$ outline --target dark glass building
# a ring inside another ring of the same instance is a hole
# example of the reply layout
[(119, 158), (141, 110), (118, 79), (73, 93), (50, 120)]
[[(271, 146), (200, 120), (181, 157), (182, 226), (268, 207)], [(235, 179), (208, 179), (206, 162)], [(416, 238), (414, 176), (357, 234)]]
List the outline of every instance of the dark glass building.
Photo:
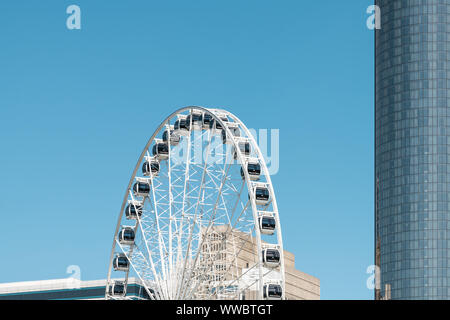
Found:
[(381, 8), (381, 29), (375, 31), (375, 183), (375, 262), (380, 268), (381, 289), (376, 291), (376, 299), (387, 296), (393, 299), (450, 299), (450, 293), (450, 137), (450, 111), (449, 107), (450, 89), (450, 0), (378, 0), (374, 3)]

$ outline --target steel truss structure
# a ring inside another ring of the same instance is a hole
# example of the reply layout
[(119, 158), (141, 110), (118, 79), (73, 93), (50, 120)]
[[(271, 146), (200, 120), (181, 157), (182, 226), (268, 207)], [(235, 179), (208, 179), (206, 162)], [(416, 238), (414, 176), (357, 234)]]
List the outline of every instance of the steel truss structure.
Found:
[(265, 161), (255, 139), (241, 120), (226, 110), (189, 106), (177, 110), (163, 121), (150, 138), (139, 158), (126, 190), (115, 231), (108, 272), (108, 282), (105, 295), (106, 299), (126, 299), (127, 279), (132, 276), (139, 279), (145, 289), (147, 299), (285, 299), (285, 285), (282, 234), (275, 194)]

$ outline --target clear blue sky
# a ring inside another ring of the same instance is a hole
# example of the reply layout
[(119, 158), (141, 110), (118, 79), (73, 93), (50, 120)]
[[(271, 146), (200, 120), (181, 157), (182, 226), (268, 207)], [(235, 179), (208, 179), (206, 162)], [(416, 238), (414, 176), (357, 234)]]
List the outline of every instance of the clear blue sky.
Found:
[[(285, 248), (296, 254), (296, 268), (320, 278), (322, 299), (371, 299), (374, 295), (366, 286), (366, 269), (373, 261), (373, 34), (366, 26), (366, 8), (373, 2), (368, 0), (333, 1), (265, 0), (128, 1), (48, 0), (44, 1), (2, 0), (0, 4), (0, 182), (1, 245), (0, 282), (62, 278), (67, 277), (66, 267), (73, 264), (80, 266), (82, 280), (105, 278), (113, 234), (125, 188), (138, 156), (153, 130), (172, 110), (185, 105), (224, 107), (237, 115), (251, 128), (280, 128), (280, 172), (272, 177), (280, 212)], [(82, 30), (66, 29), (66, 8), (71, 4), (80, 5), (82, 12)]]

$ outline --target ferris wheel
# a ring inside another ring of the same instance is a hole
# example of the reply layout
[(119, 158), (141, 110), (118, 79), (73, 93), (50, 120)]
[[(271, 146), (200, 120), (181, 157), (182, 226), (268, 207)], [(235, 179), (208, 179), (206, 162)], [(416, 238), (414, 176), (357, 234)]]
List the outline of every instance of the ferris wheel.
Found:
[(140, 298), (157, 300), (260, 299), (285, 299), (285, 278), (281, 227), (275, 195), (266, 163), (254, 137), (246, 126), (237, 117), (226, 110), (190, 106), (179, 109), (166, 118), (152, 135), (139, 158), (126, 190), (114, 236), (109, 265), (105, 299), (128, 299), (129, 278), (136, 278), (143, 289)]

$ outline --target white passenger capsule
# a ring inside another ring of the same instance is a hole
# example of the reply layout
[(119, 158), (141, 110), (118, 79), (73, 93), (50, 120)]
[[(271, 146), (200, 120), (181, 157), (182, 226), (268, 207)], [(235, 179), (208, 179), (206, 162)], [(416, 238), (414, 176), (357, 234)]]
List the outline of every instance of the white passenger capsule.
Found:
[(269, 235), (273, 235), (275, 231), (276, 227), (276, 220), (273, 213), (268, 213), (261, 211), (258, 218), (258, 222), (261, 234)]
[(150, 184), (147, 182), (141, 181), (137, 181), (133, 186), (133, 194), (136, 196), (140, 196), (145, 197), (149, 195), (150, 191)]
[(109, 284), (108, 290), (108, 294), (111, 296), (113, 296), (122, 297), (126, 295), (126, 290), (125, 283), (122, 281), (114, 281), (113, 283)]
[(142, 205), (137, 203), (129, 202), (129, 203), (125, 209), (125, 214), (127, 219), (130, 220), (135, 220), (139, 217), (140, 218), (142, 214), (142, 209), (143, 209)]
[(237, 148), (233, 147), (233, 155), (234, 159), (237, 159), (238, 157), (237, 152), (240, 152), (243, 157), (249, 157), (251, 153), (251, 146), (249, 141), (247, 140), (249, 139), (244, 139), (240, 138), (242, 139), (237, 139), (237, 143), (238, 147)]
[(169, 148), (168, 144), (164, 142), (160, 139), (155, 139), (155, 143), (153, 146), (152, 151), (152, 155), (158, 159), (159, 161), (163, 160), (167, 160), (169, 156)]
[(265, 266), (270, 268), (274, 268), (279, 266), (280, 264), (280, 253), (278, 249), (274, 248), (267, 248), (262, 250), (262, 259)]
[(189, 130), (186, 123), (187, 116), (185, 115), (177, 115), (177, 120), (175, 121), (174, 128), (174, 132), (179, 135), (183, 135), (185, 136), (189, 134)]
[[(197, 110), (192, 110), (190, 114), (187, 116), (186, 121), (186, 127), (189, 131), (191, 129), (194, 130), (202, 130), (203, 128), (203, 114), (201, 111)], [(192, 124), (192, 128), (191, 126)]]
[(135, 236), (135, 232), (133, 228), (133, 227), (126, 226), (121, 229), (118, 234), (118, 240), (121, 245), (132, 245), (134, 244)]
[(168, 143), (170, 136), (170, 145), (174, 146), (178, 145), (181, 139), (180, 135), (175, 132), (173, 124), (172, 126), (171, 124), (170, 129), (166, 128), (164, 132), (163, 131), (162, 139), (164, 143)]
[(156, 176), (159, 174), (160, 166), (159, 161), (155, 158), (157, 157), (151, 157), (153, 158), (149, 158), (143, 163), (142, 170), (144, 176), (148, 176), (153, 175), (151, 176)]
[(264, 299), (271, 300), (281, 300), (282, 298), (282, 289), (281, 285), (277, 284), (268, 283), (263, 286), (263, 295)]
[(204, 130), (208, 130), (210, 127), (210, 123), (212, 122), (213, 118), (211, 114), (206, 112), (203, 114), (202, 121), (202, 126)]
[(233, 142), (233, 138), (236, 137), (240, 137), (240, 131), (239, 126), (237, 123), (233, 122), (227, 122), (226, 125), (231, 132), (231, 136), (228, 135), (226, 130), (224, 128), (222, 131), (222, 140), (223, 144), (228, 144)]
[[(253, 186), (253, 193), (255, 197), (256, 206), (257, 205), (265, 205), (269, 204), (270, 200), (271, 200), (270, 193), (269, 189), (266, 184), (262, 183), (254, 183)], [(250, 194), (249, 197), (250, 199)]]
[(128, 271), (129, 267), (129, 261), (125, 254), (121, 253), (116, 255), (113, 261), (113, 267), (115, 271)]
[[(210, 122), (209, 128), (214, 134), (218, 134), (222, 132), (223, 128), (221, 124), (213, 118)], [(228, 119), (226, 115), (220, 114), (218, 116), (222, 121), (223, 122), (228, 122)]]
[(261, 171), (261, 166), (258, 160), (256, 159), (252, 159), (248, 158), (246, 162), (241, 168), (241, 175), (242, 179), (245, 179), (244, 168), (246, 169), (250, 179), (251, 180), (255, 181), (260, 179)]

